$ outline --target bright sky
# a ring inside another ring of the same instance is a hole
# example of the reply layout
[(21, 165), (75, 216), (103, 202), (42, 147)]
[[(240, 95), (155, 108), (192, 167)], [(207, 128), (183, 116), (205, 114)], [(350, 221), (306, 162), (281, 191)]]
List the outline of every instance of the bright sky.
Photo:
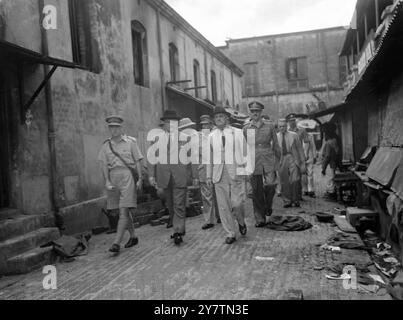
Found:
[(171, 6), (194, 27), (216, 46), (225, 45), (225, 40), (229, 38), (235, 39), (240, 38), (299, 31), (349, 25), (353, 15), (356, 0), (240, 0), (164, 0)]

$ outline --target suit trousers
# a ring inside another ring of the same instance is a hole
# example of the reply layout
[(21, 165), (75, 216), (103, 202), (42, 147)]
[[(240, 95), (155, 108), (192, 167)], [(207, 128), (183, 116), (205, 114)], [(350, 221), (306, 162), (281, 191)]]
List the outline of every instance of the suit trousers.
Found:
[(173, 223), (174, 229), (174, 233), (185, 233), (186, 210), (187, 188), (179, 188), (175, 187), (171, 177), (168, 187), (164, 191), (166, 199), (166, 203), (170, 214), (170, 223)]
[(239, 228), (236, 222), (241, 225), (245, 225), (245, 214), (244, 210), (245, 192), (245, 181), (241, 179), (239, 180), (232, 180), (228, 173), (226, 167), (224, 167), (220, 182), (216, 183), (215, 187), (220, 218), (224, 229), (226, 232), (228, 237), (236, 237)]
[(207, 183), (202, 182), (201, 184), (200, 182), (201, 197), (202, 195), (203, 211), (204, 216), (206, 224), (215, 224), (215, 198), (214, 186), (210, 188), (207, 184)]
[(308, 162), (306, 163), (307, 173), (302, 176), (302, 184), (303, 192), (313, 192), (315, 191), (314, 186), (314, 167), (313, 162)]
[(297, 165), (295, 160), (292, 155), (288, 154), (282, 157), (284, 158), (281, 160), (279, 174), (280, 172), (281, 190), (282, 196), (285, 203), (296, 202), (300, 201), (301, 175), (301, 171)]
[[(273, 199), (275, 194), (276, 186), (275, 184), (265, 184), (266, 178), (264, 175), (255, 175), (251, 177), (251, 183), (253, 195), (252, 196), (253, 202), (254, 212), (256, 223), (266, 223), (266, 215), (268, 211), (272, 209), (273, 203)], [(276, 179), (270, 179), (266, 180), (272, 183)], [(270, 174), (276, 174), (274, 172)]]

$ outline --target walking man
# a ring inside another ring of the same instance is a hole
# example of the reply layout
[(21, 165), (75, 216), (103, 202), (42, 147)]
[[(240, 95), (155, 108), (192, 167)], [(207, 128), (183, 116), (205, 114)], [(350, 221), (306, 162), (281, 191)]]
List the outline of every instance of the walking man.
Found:
[(314, 167), (316, 156), (316, 148), (313, 136), (307, 133), (306, 129), (301, 126), (299, 126), (301, 138), (302, 140), (306, 166), (307, 172), (302, 177), (302, 188), (304, 195), (312, 198), (316, 198), (314, 186)]
[(204, 230), (212, 229), (217, 221), (217, 217), (218, 213), (216, 209), (216, 199), (214, 187), (213, 185), (207, 185), (207, 164), (209, 163), (209, 159), (208, 155), (203, 152), (203, 145), (209, 145), (209, 136), (213, 127), (212, 121), (210, 115), (203, 115), (200, 120), (201, 130), (199, 134), (200, 152), (200, 162), (198, 168), (201, 196), (202, 196), (203, 210), (205, 220), (205, 224), (201, 227)]
[(216, 107), (214, 113), (214, 120), (217, 128), (213, 130), (210, 136), (210, 142), (212, 154), (212, 158), (207, 168), (207, 183), (209, 187), (215, 186), (220, 217), (224, 229), (227, 233), (226, 244), (233, 244), (236, 240), (237, 228), (242, 235), (246, 235), (247, 229), (244, 213), (244, 203), (246, 196), (246, 191), (245, 176), (249, 172), (239, 169), (246, 164), (236, 160), (243, 159), (246, 142), (243, 136), (242, 130), (229, 126), (229, 120), (230, 114), (226, 111), (224, 107)]
[[(183, 241), (183, 237), (186, 233), (185, 227), (186, 211), (187, 188), (193, 178), (193, 174), (190, 165), (181, 164), (179, 157), (179, 149), (175, 150), (175, 146), (179, 146), (179, 118), (175, 111), (167, 110), (161, 120), (165, 122), (164, 131), (165, 150), (167, 153), (167, 163), (152, 165), (150, 169), (150, 184), (154, 185), (164, 190), (167, 206), (171, 216), (171, 220), (174, 229), (174, 233), (171, 238), (173, 238), (176, 245), (180, 245)], [(174, 161), (175, 157), (178, 161)]]
[[(297, 116), (294, 114), (290, 114), (288, 117), (288, 130), (297, 134), (300, 141), (301, 145), (303, 144), (303, 140), (301, 134), (301, 129), (298, 127), (297, 122)], [(302, 179), (301, 179), (299, 184), (298, 185), (298, 197), (299, 201), (303, 201), (304, 200), (302, 196), (303, 190)]]
[(252, 187), (252, 195), (255, 219), (256, 221), (256, 228), (262, 228), (266, 226), (266, 216), (271, 216), (273, 212), (272, 208), (273, 204), (273, 200), (276, 192), (277, 180), (276, 172), (281, 153), (274, 125), (264, 120), (262, 116), (264, 105), (258, 102), (252, 102), (249, 106), (251, 117), (251, 121), (244, 128), (244, 134), (246, 139), (248, 130), (255, 130), (255, 170), (253, 174), (249, 179)]
[(285, 204), (283, 208), (290, 208), (294, 205), (296, 207), (300, 207), (300, 197), (299, 190), (301, 183), (301, 175), (305, 173), (306, 171), (305, 159), (301, 142), (297, 134), (287, 130), (287, 124), (285, 119), (279, 120), (279, 129), (280, 131), (277, 135), (279, 143), (281, 147), (281, 156), (279, 174), (280, 172), (281, 189), (281, 193)]
[[(130, 234), (130, 238), (124, 248), (130, 248), (138, 244), (138, 239), (135, 235), (135, 231), (131, 214), (129, 209), (137, 208), (137, 196), (136, 189), (141, 190), (143, 181), (141, 161), (143, 157), (138, 147), (136, 139), (123, 134), (123, 130), (122, 125), (124, 121), (122, 117), (118, 116), (111, 116), (106, 119), (112, 137), (104, 142), (98, 157), (102, 167), (102, 174), (104, 179), (107, 192), (107, 210), (112, 210), (119, 209), (119, 220), (117, 230), (117, 234), (113, 245), (109, 251), (116, 254), (120, 252), (120, 246), (127, 228)], [(137, 176), (132, 172), (136, 168)]]

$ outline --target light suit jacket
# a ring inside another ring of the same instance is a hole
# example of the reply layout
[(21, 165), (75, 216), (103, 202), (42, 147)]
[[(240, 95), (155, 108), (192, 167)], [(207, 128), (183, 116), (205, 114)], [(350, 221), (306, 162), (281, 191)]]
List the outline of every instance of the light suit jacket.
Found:
[[(207, 165), (207, 178), (211, 178), (214, 184), (220, 183), (225, 166), (228, 171), (229, 175), (232, 180), (241, 180), (253, 173), (254, 169), (254, 165), (249, 148), (244, 137), (242, 130), (229, 126), (223, 129), (225, 130), (214, 129), (210, 135), (211, 157), (210, 165)], [(222, 143), (222, 139), (223, 133), (225, 135), (227, 154), (231, 157), (226, 160), (231, 163), (225, 163), (225, 152), (223, 152)]]
[[(296, 133), (288, 131), (285, 134), (285, 139), (288, 153), (290, 153), (295, 161), (297, 166), (300, 168), (305, 167), (305, 157), (303, 147), (300, 139), (297, 133)], [(281, 151), (282, 149), (282, 134), (280, 131), (277, 135), (278, 140), (280, 147)], [(283, 161), (283, 155), (282, 155), (280, 163), (281, 162)]]

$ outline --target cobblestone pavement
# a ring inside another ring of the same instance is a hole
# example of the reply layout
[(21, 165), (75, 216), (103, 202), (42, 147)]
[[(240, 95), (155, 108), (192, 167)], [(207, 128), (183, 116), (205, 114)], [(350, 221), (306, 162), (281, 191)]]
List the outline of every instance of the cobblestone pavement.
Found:
[[(254, 300), (282, 299), (288, 289), (302, 290), (305, 299), (347, 300), (362, 299), (389, 299), (388, 295), (365, 294), (354, 290), (344, 290), (341, 281), (331, 281), (326, 279), (326, 270), (315, 271), (314, 268), (321, 265), (326, 266), (342, 256), (361, 261), (369, 261), (368, 254), (361, 252), (344, 250), (342, 255), (321, 250), (318, 245), (323, 243), (337, 228), (332, 225), (318, 223), (310, 213), (334, 208), (338, 205), (320, 199), (305, 201), (301, 209), (284, 210), (280, 199), (276, 197), (275, 214), (285, 214), (300, 215), (315, 226), (311, 230), (300, 232), (280, 232), (267, 229), (255, 229), (251, 203), (247, 203), (247, 221), (249, 232), (245, 238), (241, 238), (232, 246), (224, 245), (225, 233), (220, 225), (208, 231), (202, 231), (203, 217), (198, 217), (187, 220), (187, 234), (181, 247), (176, 247), (170, 238), (171, 231), (162, 226), (155, 227), (145, 226), (137, 230), (140, 241), (139, 246), (129, 250), (124, 250), (118, 257), (112, 258), (107, 251), (113, 240), (113, 236), (105, 235), (95, 236), (91, 239), (90, 254), (70, 263), (57, 263), (57, 290), (44, 291), (42, 284), (44, 276), (40, 270), (24, 276), (0, 278), (0, 299), (181, 299), (229, 300), (238, 299)], [(257, 256), (274, 258), (273, 261), (257, 261)], [(318, 194), (323, 190), (323, 182), (321, 178), (317, 184)]]

